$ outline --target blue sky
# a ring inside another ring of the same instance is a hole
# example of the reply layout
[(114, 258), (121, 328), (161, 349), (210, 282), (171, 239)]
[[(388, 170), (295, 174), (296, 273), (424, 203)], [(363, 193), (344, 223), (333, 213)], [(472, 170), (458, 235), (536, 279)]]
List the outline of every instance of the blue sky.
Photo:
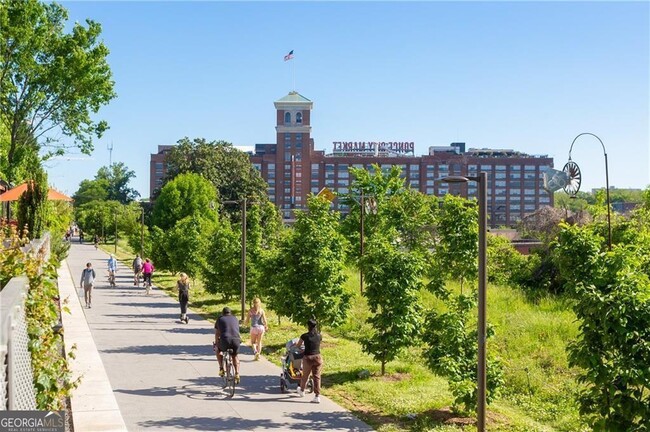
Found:
[[(426, 153), (429, 146), (462, 141), (469, 147), (507, 148), (555, 157), (555, 167), (564, 166), (572, 140), (581, 132), (593, 132), (603, 140), (609, 156), (610, 185), (618, 187), (644, 187), (650, 184), (649, 90), (650, 72), (650, 7), (648, 2), (377, 2), (63, 2), (73, 22), (94, 19), (102, 24), (118, 97), (97, 114), (112, 127), (97, 144), (91, 160), (60, 160), (49, 163), (50, 183), (72, 195), (83, 178), (92, 178), (99, 167), (109, 164), (108, 144), (113, 142), (113, 161), (121, 161), (137, 173), (133, 185), (146, 198), (149, 190), (149, 159), (159, 144), (172, 144), (184, 136), (226, 140), (240, 146), (275, 141), (275, 113), (273, 103), (293, 89), (293, 73), (295, 69), (295, 89), (314, 102), (312, 125), (316, 148), (330, 150), (334, 141), (415, 141), (417, 155)], [(597, 139), (582, 136), (574, 146), (572, 157), (582, 168), (584, 190), (605, 186), (604, 158)], [(296, 59), (285, 63), (282, 57), (293, 48)]]

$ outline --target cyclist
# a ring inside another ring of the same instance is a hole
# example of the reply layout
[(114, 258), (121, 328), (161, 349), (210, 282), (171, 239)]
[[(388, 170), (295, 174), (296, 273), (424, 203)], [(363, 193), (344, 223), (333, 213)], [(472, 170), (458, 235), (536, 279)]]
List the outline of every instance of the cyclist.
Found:
[(241, 339), (239, 331), (239, 323), (236, 317), (232, 315), (231, 308), (224, 307), (221, 315), (215, 323), (215, 345), (218, 347), (217, 354), (220, 369), (219, 374), (222, 378), (225, 374), (223, 363), (223, 353), (232, 348), (232, 358), (235, 370), (235, 381), (236, 385), (240, 382), (239, 367), (238, 350), (241, 343)]
[(95, 249), (98, 249), (99, 240), (99, 236), (96, 234), (94, 237), (94, 243)]
[(145, 286), (146, 290), (146, 295), (149, 295), (152, 284), (152, 275), (154, 271), (154, 267), (149, 258), (146, 258), (144, 263), (142, 267), (143, 277), (143, 282)]
[(139, 286), (139, 282), (141, 271), (142, 273), (142, 268), (143, 262), (139, 254), (135, 256), (137, 257), (133, 260), (132, 266), (134, 273), (134, 286)]
[(117, 269), (117, 261), (114, 256), (115, 255), (111, 254), (108, 260), (108, 262), (109, 282), (111, 286), (115, 286), (115, 273)]

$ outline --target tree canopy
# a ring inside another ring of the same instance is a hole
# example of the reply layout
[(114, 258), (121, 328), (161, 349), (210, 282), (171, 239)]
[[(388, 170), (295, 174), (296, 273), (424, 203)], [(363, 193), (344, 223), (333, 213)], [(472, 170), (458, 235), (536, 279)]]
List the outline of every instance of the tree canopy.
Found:
[(212, 207), (216, 204), (216, 193), (213, 185), (199, 174), (188, 173), (179, 175), (163, 187), (160, 194), (155, 203), (153, 214), (153, 223), (163, 230), (167, 230), (173, 227), (180, 220), (188, 216), (198, 213), (208, 217), (211, 214), (217, 214)]
[(200, 174), (215, 186), (220, 201), (234, 200), (238, 201), (244, 198), (267, 201), (266, 184), (257, 171), (252, 165), (247, 154), (237, 149), (230, 143), (223, 141), (208, 141), (202, 138), (196, 138), (192, 140), (186, 137), (178, 141), (178, 145), (174, 147), (166, 157), (168, 168), (165, 183), (184, 173), (191, 173)]
[[(43, 3), (36, 0), (14, 0), (0, 2), (0, 121), (9, 133), (9, 141), (0, 141), (2, 146), (0, 166), (8, 170), (5, 174), (11, 183), (17, 180), (16, 170), (26, 158), (34, 157), (43, 146), (48, 150), (44, 157), (54, 154), (63, 154), (68, 148), (76, 148), (88, 155), (93, 149), (92, 138), (101, 136), (108, 127), (106, 121), (96, 121), (91, 116), (115, 97), (111, 71), (107, 61), (108, 49), (100, 40), (101, 28), (100, 23), (86, 19), (86, 26), (75, 22), (68, 34), (65, 30), (68, 18), (67, 10), (57, 3)], [(60, 136), (72, 138), (72, 143), (60, 140)]]
[(123, 204), (127, 204), (139, 197), (139, 193), (134, 189), (129, 187), (130, 180), (135, 177), (135, 171), (129, 170), (123, 162), (113, 164), (108, 167), (101, 167), (93, 180), (83, 180), (80, 184), (79, 188), (73, 197), (77, 206), (81, 205), (94, 200), (108, 200), (117, 201)]

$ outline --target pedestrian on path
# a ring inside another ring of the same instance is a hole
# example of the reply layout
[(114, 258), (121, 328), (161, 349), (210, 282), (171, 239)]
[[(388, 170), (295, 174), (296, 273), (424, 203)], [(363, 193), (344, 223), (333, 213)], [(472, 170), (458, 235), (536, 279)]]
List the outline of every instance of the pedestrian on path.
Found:
[(187, 316), (187, 305), (189, 301), (189, 293), (190, 285), (188, 275), (185, 273), (180, 273), (180, 277), (177, 283), (177, 287), (179, 296), (179, 300), (181, 312), (180, 318), (181, 322), (185, 322), (185, 324), (188, 324), (189, 320)]
[(142, 271), (142, 268), (143, 262), (139, 254), (138, 253), (133, 261), (132, 266), (134, 274), (134, 286), (139, 286), (140, 275)]
[(300, 397), (304, 397), (304, 390), (308, 381), (311, 372), (313, 378), (315, 398), (311, 401), (314, 403), (320, 403), (321, 373), (322, 373), (323, 361), (320, 351), (320, 344), (322, 340), (322, 336), (317, 329), (317, 320), (311, 319), (307, 322), (308, 332), (301, 335), (296, 345), (299, 349), (304, 344), (305, 347), (303, 361), (303, 369), (301, 381), (298, 393)]
[(143, 274), (143, 282), (146, 288), (146, 294), (149, 295), (152, 284), (152, 275), (154, 271), (154, 267), (149, 258), (146, 258), (142, 268)]
[(258, 296), (253, 299), (253, 306), (249, 311), (246, 318), (246, 324), (250, 323), (251, 344), (253, 347), (255, 356), (255, 360), (259, 360), (259, 356), (261, 355), (262, 343), (262, 339), (264, 334), (268, 329), (267, 319), (264, 311), (262, 308), (261, 301)]
[(108, 271), (109, 275), (109, 283), (112, 287), (116, 286), (115, 279), (115, 274), (117, 270), (117, 261), (113, 254), (110, 254), (110, 256), (107, 262)]
[(95, 271), (92, 267), (92, 263), (88, 262), (85, 269), (82, 272), (80, 284), (80, 287), (84, 289), (84, 295), (86, 306), (87, 308), (91, 308), (91, 300), (92, 290), (94, 285), (94, 281), (96, 277)]

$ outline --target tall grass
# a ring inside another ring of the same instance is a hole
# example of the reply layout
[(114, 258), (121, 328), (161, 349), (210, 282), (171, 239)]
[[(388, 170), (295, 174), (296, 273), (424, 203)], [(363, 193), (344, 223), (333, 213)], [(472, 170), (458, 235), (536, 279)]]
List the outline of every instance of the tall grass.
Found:
[[(491, 285), (488, 289), (488, 321), (495, 326), (497, 334), (488, 347), (499, 355), (505, 363), (505, 386), (502, 397), (489, 407), (488, 428), (495, 431), (573, 431), (587, 430), (579, 417), (574, 397), (578, 387), (575, 380), (576, 371), (568, 368), (565, 350), (567, 342), (575, 338), (578, 328), (568, 300), (551, 296), (530, 301), (519, 289)], [(325, 361), (323, 376), (323, 393), (350, 410), (380, 431), (445, 431), (472, 430), (471, 419), (455, 419), (449, 409), (452, 399), (446, 380), (432, 373), (424, 366), (421, 341), (413, 341), (413, 346), (401, 354), (397, 360), (388, 364), (386, 376), (380, 376), (380, 365), (362, 351), (360, 342), (371, 330), (366, 322), (369, 312), (365, 298), (360, 294), (358, 272), (349, 270), (345, 289), (353, 295), (347, 321), (340, 328), (324, 328), (322, 351)], [(263, 354), (278, 365), (287, 341), (305, 332), (305, 327), (281, 317), (281, 311), (266, 310), (271, 328), (264, 338)], [(240, 312), (239, 299), (226, 300), (220, 296), (207, 293), (199, 281), (193, 284), (190, 296), (190, 307), (213, 322), (224, 306), (229, 306), (237, 316)], [(175, 297), (175, 275), (157, 271), (153, 283)], [(419, 298), (426, 309), (443, 309), (445, 305), (424, 290)], [(118, 259), (132, 260), (133, 255), (123, 243), (118, 245)]]

